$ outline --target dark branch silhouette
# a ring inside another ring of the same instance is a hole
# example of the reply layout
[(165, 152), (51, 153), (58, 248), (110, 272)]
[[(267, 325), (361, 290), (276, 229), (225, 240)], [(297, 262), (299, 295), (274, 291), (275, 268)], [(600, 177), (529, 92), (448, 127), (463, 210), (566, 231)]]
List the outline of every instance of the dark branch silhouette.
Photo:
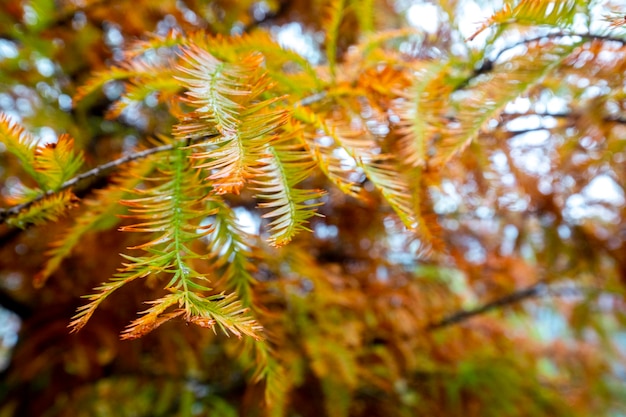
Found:
[(616, 42), (626, 46), (626, 39), (605, 35), (585, 33), (575, 33), (555, 32), (524, 39), (501, 49), (491, 58), (485, 58), (480, 64), (470, 75), (459, 83), (455, 89), (456, 90), (462, 90), (466, 88), (472, 80), (483, 74), (490, 73), (494, 68), (499, 58), (506, 52), (517, 47), (528, 44), (547, 39), (566, 38), (580, 38), (584, 40), (591, 41), (596, 40), (606, 42)]
[(541, 281), (531, 286), (514, 292), (493, 300), (473, 309), (462, 310), (449, 315), (427, 326), (427, 330), (435, 330), (450, 326), (455, 325), (480, 315), (532, 298), (549, 296), (554, 297), (583, 296), (586, 294), (593, 294), (601, 292), (596, 288), (590, 288), (578, 286), (574, 287), (563, 287), (557, 288), (548, 286)]

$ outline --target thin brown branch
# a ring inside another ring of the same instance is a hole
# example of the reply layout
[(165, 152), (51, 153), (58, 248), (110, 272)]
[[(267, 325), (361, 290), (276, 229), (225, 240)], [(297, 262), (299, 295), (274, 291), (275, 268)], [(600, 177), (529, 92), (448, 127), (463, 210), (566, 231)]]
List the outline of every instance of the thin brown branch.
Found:
[(547, 39), (568, 38), (578, 38), (590, 41), (596, 40), (606, 42), (616, 42), (626, 46), (626, 39), (619, 38), (608, 35), (577, 33), (554, 32), (525, 39), (500, 49), (493, 58), (485, 58), (479, 66), (466, 78), (459, 83), (455, 89), (456, 90), (461, 90), (467, 87), (472, 80), (483, 74), (491, 72), (499, 58), (506, 52), (517, 47)]
[[(173, 143), (148, 149), (143, 151), (131, 153), (119, 158), (96, 167), (88, 171), (82, 173), (64, 182), (57, 190), (50, 190), (27, 202), (13, 206), (7, 209), (0, 209), (0, 223), (5, 222), (7, 218), (18, 215), (21, 211), (29, 208), (37, 202), (45, 198), (56, 194), (72, 187), (83, 181), (93, 177), (97, 177), (110, 170), (118, 167), (129, 162), (145, 158), (153, 154), (171, 150), (178, 145)], [(204, 140), (218, 135), (199, 138), (194, 141)]]
[(519, 46), (547, 39), (568, 38), (579, 38), (583, 40), (592, 41), (596, 40), (606, 42), (612, 42), (621, 43), (622, 45), (626, 45), (626, 39), (619, 38), (605, 35), (586, 33), (577, 33), (555, 32), (553, 33), (545, 34), (525, 39), (508, 46), (500, 50), (490, 61), (493, 65), (500, 57), (504, 53)]
[[(527, 299), (539, 297), (583, 297), (590, 294), (593, 295), (608, 292), (599, 288), (580, 286), (547, 286), (542, 280), (533, 285), (506, 295), (487, 303), (473, 309), (462, 310), (449, 315), (427, 326), (426, 330), (435, 330), (458, 324), (465, 321), (500, 308), (506, 307), (523, 301)], [(617, 295), (621, 296), (621, 294), (615, 293)]]
[(427, 330), (434, 330), (457, 324), (472, 318), (502, 307), (517, 303), (526, 299), (539, 296), (545, 291), (545, 284), (540, 282), (524, 289), (512, 293), (473, 309), (459, 311), (427, 326)]
[[(582, 110), (574, 111), (568, 112), (550, 113), (552, 112), (538, 112), (534, 111), (524, 112), (516, 113), (518, 112), (506, 112), (501, 114), (501, 117), (505, 117), (511, 120), (518, 117), (528, 116), (551, 117), (556, 119), (560, 119), (579, 118), (582, 114)], [(608, 115), (603, 118), (603, 122), (609, 123), (626, 124), (626, 118), (616, 115)]]

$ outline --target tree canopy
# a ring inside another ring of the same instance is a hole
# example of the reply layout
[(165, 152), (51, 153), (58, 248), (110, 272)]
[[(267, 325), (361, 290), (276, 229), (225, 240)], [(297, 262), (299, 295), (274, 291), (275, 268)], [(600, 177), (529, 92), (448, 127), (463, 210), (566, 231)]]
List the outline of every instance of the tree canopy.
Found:
[(626, 416), (626, 8), (609, 0), (362, 0), (164, 0), (104, 1), (3, 0), (0, 10), (0, 302), (3, 369), (0, 394), (0, 416), (470, 416)]

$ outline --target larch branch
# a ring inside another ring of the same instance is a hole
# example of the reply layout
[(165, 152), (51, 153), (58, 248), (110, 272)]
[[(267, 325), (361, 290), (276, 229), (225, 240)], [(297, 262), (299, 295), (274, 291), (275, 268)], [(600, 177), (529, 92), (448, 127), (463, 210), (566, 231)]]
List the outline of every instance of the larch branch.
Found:
[[(124, 156), (96, 167), (88, 171), (82, 173), (66, 181), (56, 190), (50, 190), (27, 202), (13, 206), (7, 209), (0, 209), (0, 223), (3, 223), (7, 218), (18, 215), (21, 211), (27, 209), (37, 202), (47, 197), (57, 194), (57, 193), (70, 188), (85, 180), (93, 177), (97, 177), (110, 170), (132, 161), (139, 160), (156, 153), (172, 150), (178, 144), (172, 143), (128, 154)], [(205, 140), (212, 137), (217, 136), (217, 133), (216, 135), (196, 139), (195, 141)]]
[(507, 51), (522, 45), (528, 44), (547, 39), (568, 38), (579, 38), (583, 40), (592, 41), (596, 40), (606, 42), (612, 42), (621, 43), (622, 45), (626, 45), (626, 39), (619, 38), (607, 35), (594, 34), (588, 33), (577, 33), (555, 32), (524, 39), (502, 49), (489, 61), (493, 64), (499, 59), (501, 55)]
[(626, 39), (624, 39), (608, 35), (585, 33), (576, 33), (554, 32), (525, 39), (502, 48), (497, 52), (493, 58), (485, 58), (477, 68), (466, 78), (459, 83), (455, 89), (456, 90), (461, 90), (467, 87), (471, 81), (480, 75), (491, 72), (499, 58), (506, 52), (517, 47), (546, 39), (568, 38), (578, 38), (590, 41), (596, 40), (606, 42), (616, 42), (626, 46)]
[[(64, 182), (57, 190), (50, 190), (29, 201), (4, 209), (0, 209), (0, 224), (4, 223), (8, 217), (17, 216), (21, 211), (29, 208), (35, 203), (60, 192), (70, 188), (83, 181), (90, 178), (99, 176), (106, 172), (119, 166), (135, 160), (139, 160), (147, 157), (153, 154), (173, 150), (178, 144), (172, 143), (128, 154), (117, 159), (98, 166), (90, 170), (80, 174)], [(308, 106), (324, 99), (327, 95), (325, 90), (302, 99), (293, 104), (294, 107), (301, 106)], [(217, 133), (209, 136), (204, 136), (190, 141), (189, 143), (194, 143), (215, 137), (220, 134)]]

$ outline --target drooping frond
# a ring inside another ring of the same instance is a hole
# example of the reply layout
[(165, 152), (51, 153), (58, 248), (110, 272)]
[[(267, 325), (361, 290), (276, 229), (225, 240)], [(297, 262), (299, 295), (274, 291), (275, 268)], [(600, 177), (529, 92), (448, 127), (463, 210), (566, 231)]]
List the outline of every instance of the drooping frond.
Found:
[(58, 138), (58, 142), (44, 145), (36, 148), (33, 166), (38, 173), (39, 183), (43, 190), (58, 190), (63, 183), (73, 177), (83, 165), (83, 154), (74, 152), (74, 141), (68, 134), (63, 134)]
[(346, 174), (350, 172), (349, 167), (358, 168), (376, 187), (408, 228), (414, 229), (417, 224), (416, 208), (410, 190), (410, 184), (405, 174), (398, 169), (399, 164), (392, 156), (382, 153), (380, 145), (360, 121), (355, 121), (350, 125), (344, 122), (340, 122), (334, 127), (330, 121), (323, 120), (312, 112), (298, 109), (297, 114), (300, 119), (319, 128), (318, 134), (306, 142), (317, 158), (317, 163), (328, 177), (344, 191), (359, 198), (359, 189)]
[(267, 201), (259, 203), (259, 207), (272, 210), (262, 216), (271, 220), (269, 224), (270, 232), (269, 243), (275, 246), (282, 246), (289, 242), (299, 231), (310, 230), (306, 226), (308, 219), (318, 214), (314, 209), (322, 203), (317, 201), (324, 193), (320, 190), (306, 190), (295, 188), (295, 186), (309, 176), (315, 165), (309, 154), (305, 149), (302, 140), (297, 140), (298, 136), (287, 137), (276, 140), (267, 150), (266, 155), (261, 160), (263, 166), (258, 169), (260, 175), (252, 181), (257, 191), (257, 197)]
[(31, 225), (38, 225), (50, 222), (55, 221), (67, 212), (70, 208), (74, 207), (78, 200), (76, 196), (69, 190), (65, 190), (60, 192), (44, 197), (21, 212), (16, 216), (7, 219), (7, 224), (24, 229)]
[(325, 47), (328, 64), (331, 75), (334, 78), (336, 74), (337, 52), (337, 47), (340, 25), (344, 15), (345, 1), (347, 0), (329, 0), (329, 1), (324, 11), (324, 22), (323, 27), (326, 31)]
[(210, 141), (193, 144), (194, 153), (191, 157), (199, 161), (195, 166), (209, 173), (207, 178), (218, 194), (229, 193), (238, 193), (248, 180), (254, 176), (255, 168), (259, 163), (259, 159), (273, 132), (287, 120), (287, 112), (281, 109), (273, 110), (269, 108), (281, 98), (257, 101), (260, 95), (271, 88), (271, 82), (261, 68), (262, 55), (249, 55), (237, 64), (222, 63), (207, 52), (197, 47), (193, 47), (185, 52), (184, 58), (186, 65), (177, 67), (184, 76), (178, 78), (188, 90), (188, 101), (194, 108), (194, 112), (185, 116), (174, 131), (179, 138), (196, 138), (211, 134), (217, 130), (222, 135)]
[(442, 79), (446, 72), (447, 67), (445, 63), (430, 64), (416, 72), (414, 84), (411, 89), (406, 92), (402, 92), (405, 99), (397, 111), (401, 122), (397, 132), (401, 136), (399, 140), (399, 153), (398, 158), (401, 162), (413, 167), (424, 166), (426, 161), (428, 148), (437, 130), (436, 122), (441, 116), (447, 91), (451, 88), (445, 84)]
[[(350, 122), (324, 120), (310, 110), (296, 109), (295, 114), (304, 122), (317, 127), (317, 134), (307, 139), (307, 144), (312, 149), (318, 165), (330, 179), (344, 191), (358, 198), (364, 197), (355, 181), (364, 182), (361, 177), (365, 176), (376, 188), (399, 217), (407, 228), (417, 231), (421, 240), (437, 246), (437, 239), (422, 215), (422, 194), (419, 180), (410, 176), (402, 167), (407, 161), (405, 156), (401, 153), (397, 157), (383, 152), (379, 141), (365, 125), (365, 121), (355, 118)], [(435, 93), (441, 91), (442, 80), (436, 78), (438, 74), (442, 78), (444, 64), (438, 70), (433, 69), (431, 96), (424, 97), (424, 101), (433, 113), (439, 113), (443, 104), (438, 101), (443, 99)], [(401, 91), (395, 91), (395, 87), (386, 86), (380, 94), (391, 97), (395, 94), (405, 94)], [(401, 134), (405, 134), (402, 130), (411, 129), (409, 121), (401, 125)], [(430, 81), (424, 80), (425, 85)], [(352, 172), (352, 178), (348, 176)]]
[(528, 45), (528, 53), (518, 56), (507, 61), (506, 65), (497, 66), (487, 79), (480, 82), (467, 91), (466, 96), (457, 103), (458, 112), (451, 128), (443, 132), (443, 139), (438, 143), (436, 156), (431, 160), (435, 165), (442, 165), (446, 163), (453, 157), (464, 150), (476, 138), (483, 127), (491, 119), (498, 116), (505, 105), (522, 94), (538, 82), (565, 59), (576, 45), (544, 44), (536, 44)]
[(126, 340), (138, 338), (152, 331), (166, 322), (183, 314), (186, 310), (179, 308), (166, 314), (166, 310), (175, 305), (181, 305), (184, 294), (183, 292), (178, 291), (167, 295), (159, 299), (147, 302), (153, 306), (142, 312), (143, 316), (133, 321), (123, 332), (121, 338)]
[(251, 380), (255, 382), (265, 381), (265, 401), (269, 409), (272, 410), (272, 415), (282, 416), (284, 411), (286, 396), (288, 390), (287, 381), (284, 368), (275, 357), (275, 354), (267, 343), (262, 343), (253, 339), (247, 338), (244, 345), (244, 350), (249, 351), (248, 355), (242, 355), (241, 359), (247, 361), (243, 364), (245, 368), (254, 368), (254, 373)]
[(0, 142), (5, 146), (7, 151), (14, 155), (21, 163), (22, 168), (32, 177), (36, 179), (38, 175), (34, 166), (34, 151), (37, 144), (37, 140), (27, 132), (19, 124), (14, 122), (4, 113), (0, 113)]
[(120, 231), (147, 233), (154, 235), (152, 239), (130, 249), (143, 249), (149, 256), (138, 258), (124, 256), (130, 261), (120, 272), (120, 276), (145, 275), (161, 272), (173, 274), (166, 287), (175, 288), (190, 288), (205, 289), (195, 280), (204, 281), (205, 279), (194, 271), (189, 264), (189, 260), (198, 257), (189, 247), (190, 243), (208, 232), (199, 226), (199, 222), (211, 213), (203, 202), (206, 195), (206, 190), (195, 171), (191, 170), (187, 158), (188, 151), (178, 149), (168, 157), (163, 157), (158, 168), (160, 172), (158, 177), (144, 179), (150, 185), (145, 189), (136, 189), (137, 198), (122, 201), (123, 204), (129, 207), (129, 215), (123, 216), (136, 219), (137, 223), (121, 227)]
[[(207, 52), (194, 45), (184, 50), (183, 57), (183, 64), (176, 67), (180, 74), (176, 77), (187, 90), (188, 101), (195, 109), (197, 116), (208, 121), (221, 133), (226, 136), (235, 135), (240, 124), (239, 115), (243, 107), (239, 102), (241, 96), (247, 96), (251, 95), (250, 86), (245, 82), (250, 80), (250, 72), (257, 73), (262, 57), (258, 55), (250, 57), (239, 65), (231, 64), (220, 61)], [(180, 137), (196, 137), (207, 134), (194, 126), (183, 124), (177, 126), (177, 132)]]
[(208, 206), (216, 212), (212, 217), (212, 229), (207, 236), (209, 249), (209, 258), (213, 268), (217, 270), (217, 274), (224, 283), (227, 289), (234, 290), (245, 307), (253, 307), (252, 286), (255, 280), (252, 273), (256, 268), (252, 262), (251, 236), (246, 233), (237, 222), (234, 212), (225, 202), (217, 198), (210, 200)]
[(529, 25), (540, 25), (563, 26), (571, 24), (576, 13), (579, 0), (520, 0), (518, 4), (513, 7), (507, 2), (502, 9), (495, 13), (484, 22), (481, 27), (468, 38), (470, 41), (486, 29), (492, 26), (514, 23)]
[[(252, 274), (257, 269), (253, 262), (254, 250), (250, 242), (254, 238), (241, 228), (237, 221), (233, 210), (223, 201), (217, 198), (210, 201), (210, 207), (216, 212), (211, 218), (211, 231), (206, 237), (209, 242), (209, 260), (227, 289), (234, 290), (243, 306), (252, 310), (260, 311), (260, 306), (254, 305), (252, 289), (256, 281)], [(274, 357), (268, 344), (252, 338), (246, 338), (244, 342), (244, 349), (250, 351), (250, 355), (242, 355), (239, 359), (253, 358), (251, 362), (244, 363), (244, 367), (254, 369), (252, 380), (256, 382), (265, 381), (265, 402), (273, 410), (278, 410), (283, 406), (286, 391), (284, 374), (284, 370)]]
[(411, 192), (412, 186), (406, 176), (397, 169), (397, 161), (392, 161), (390, 156), (372, 160), (367, 163), (361, 161), (360, 165), (369, 179), (381, 193), (385, 199), (398, 215), (407, 228), (414, 229), (418, 226), (418, 220), (416, 212), (418, 208)]
[(164, 274), (172, 274), (171, 280), (167, 287), (202, 287), (193, 280), (203, 278), (189, 268), (188, 259), (197, 256), (185, 246), (204, 232), (198, 232), (197, 222), (207, 214), (202, 209), (203, 188), (193, 170), (188, 170), (189, 166), (185, 151), (178, 149), (170, 156), (159, 156), (157, 163), (159, 178), (143, 178), (142, 181), (150, 185), (146, 190), (136, 189), (137, 198), (121, 201), (129, 207), (130, 217), (137, 219), (138, 223), (123, 227), (119, 230), (149, 233), (156, 237), (136, 247), (149, 253), (142, 257), (122, 255), (127, 260), (113, 280), (97, 288), (100, 292), (87, 297), (89, 304), (80, 307), (70, 326), (73, 331), (77, 331), (84, 326), (99, 305), (114, 291), (131, 281), (151, 275)]
[(119, 201), (130, 197), (128, 190), (134, 189), (143, 178), (148, 175), (153, 166), (152, 160), (147, 159), (132, 164), (118, 176), (112, 180), (112, 184), (102, 190), (95, 190), (96, 197), (83, 201), (83, 203), (88, 209), (83, 211), (76, 219), (73, 225), (66, 230), (61, 238), (53, 242), (50, 249), (47, 253), (48, 258), (43, 269), (34, 277), (34, 286), (41, 287), (45, 282), (59, 267), (64, 259), (69, 256), (72, 251), (78, 244), (83, 236), (88, 232), (107, 228), (119, 223), (118, 215), (123, 213), (123, 206), (119, 205)]
[(345, 152), (338, 150), (334, 144), (333, 131), (322, 118), (309, 109), (301, 107), (297, 107), (293, 113), (294, 118), (303, 122), (306, 127), (304, 133), (304, 139), (318, 167), (328, 178), (331, 182), (344, 192), (354, 197), (358, 197), (361, 191), (361, 186), (357, 181), (361, 175), (360, 171), (356, 170), (357, 165), (355, 160)]
[(257, 321), (248, 314), (249, 309), (243, 306), (234, 293), (226, 294), (222, 294), (206, 297), (202, 297), (192, 293), (185, 300), (191, 307), (191, 313), (186, 316), (188, 321), (202, 326), (215, 329), (215, 324), (227, 335), (232, 334), (239, 338), (245, 335), (257, 340), (263, 340), (261, 335), (262, 327)]
[(334, 138), (337, 142), (356, 162), (358, 166), (372, 183), (381, 193), (385, 199), (399, 216), (408, 229), (415, 229), (417, 225), (416, 205), (413, 200), (409, 181), (405, 174), (398, 169), (399, 164), (392, 155), (381, 153), (379, 146), (367, 130), (360, 126), (353, 126), (339, 125), (334, 130)]
[(121, 227), (120, 231), (147, 233), (151, 236), (146, 242), (130, 248), (142, 250), (146, 254), (142, 256), (123, 255), (126, 261), (113, 280), (99, 287), (100, 292), (88, 297), (90, 303), (80, 308), (70, 325), (73, 331), (79, 330), (87, 321), (101, 302), (113, 292), (129, 282), (139, 278), (154, 276), (166, 279), (165, 289), (172, 291), (171, 295), (155, 301), (146, 314), (133, 322), (124, 334), (123, 338), (133, 338), (146, 333), (170, 319), (182, 315), (177, 311), (165, 312), (178, 301), (178, 309), (184, 312), (185, 321), (208, 327), (213, 319), (224, 330), (239, 336), (243, 334), (257, 336), (258, 325), (253, 319), (245, 315), (240, 303), (234, 300), (233, 295), (223, 296), (223, 300), (203, 296), (202, 292), (210, 290), (204, 285), (208, 279), (194, 269), (193, 261), (201, 256), (191, 249), (192, 243), (209, 232), (210, 228), (203, 226), (199, 223), (215, 212), (206, 202), (208, 187), (202, 183), (197, 170), (193, 169), (189, 161), (189, 150), (177, 148), (168, 155), (160, 155), (156, 158), (158, 175), (144, 178), (145, 189), (135, 189), (136, 198), (121, 201), (129, 208), (129, 214), (122, 217), (133, 218), (138, 222)]

